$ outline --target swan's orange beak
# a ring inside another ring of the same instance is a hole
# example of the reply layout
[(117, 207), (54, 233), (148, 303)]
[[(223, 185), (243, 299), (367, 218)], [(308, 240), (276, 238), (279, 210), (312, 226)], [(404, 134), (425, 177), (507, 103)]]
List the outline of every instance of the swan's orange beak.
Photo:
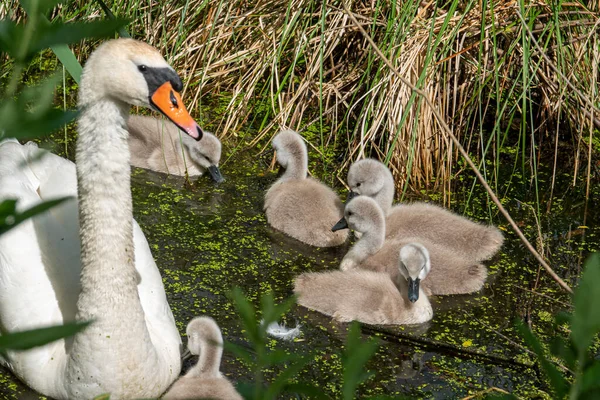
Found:
[(170, 82), (167, 81), (158, 88), (150, 97), (151, 103), (155, 107), (174, 123), (182, 130), (197, 141), (201, 139), (203, 135), (203, 131), (190, 115), (186, 109), (178, 92), (174, 90)]

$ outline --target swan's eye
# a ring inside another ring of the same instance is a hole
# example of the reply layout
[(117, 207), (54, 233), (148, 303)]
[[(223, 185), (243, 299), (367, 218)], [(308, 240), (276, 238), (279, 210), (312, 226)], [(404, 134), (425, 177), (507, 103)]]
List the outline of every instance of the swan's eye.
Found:
[(356, 184), (356, 187), (360, 187), (361, 185), (360, 181), (359, 183)]
[(348, 214), (348, 216), (352, 216), (353, 214), (353, 213), (349, 211)]
[(138, 69), (141, 72), (145, 72), (147, 71), (147, 67), (144, 65), (140, 65), (139, 64)]

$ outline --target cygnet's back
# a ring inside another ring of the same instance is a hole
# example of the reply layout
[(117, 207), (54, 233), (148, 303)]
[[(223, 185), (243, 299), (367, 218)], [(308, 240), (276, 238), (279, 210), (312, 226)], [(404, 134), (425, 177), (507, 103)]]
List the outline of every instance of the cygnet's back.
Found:
[(208, 170), (214, 180), (218, 182), (223, 180), (218, 167), (221, 156), (221, 144), (218, 138), (209, 132), (203, 130), (203, 136), (200, 141), (196, 141), (187, 135), (181, 133), (179, 128), (169, 121), (147, 116), (131, 115), (128, 120), (129, 142), (131, 157), (130, 163), (134, 166), (153, 170), (159, 172), (182, 176), (187, 172), (189, 176), (199, 176)]
[(504, 239), (502, 234), (496, 227), (484, 225), (467, 219), (439, 206), (420, 202), (392, 206), (394, 195), (394, 182), (391, 173), (383, 163), (373, 159), (365, 159), (353, 163), (349, 170), (347, 180), (352, 192), (370, 197), (377, 201), (386, 216), (386, 238), (406, 238), (415, 237), (427, 239), (434, 243), (452, 248), (457, 255), (478, 261), (490, 259), (501, 247)]
[(204, 316), (195, 318), (187, 325), (188, 348), (192, 354), (199, 355), (199, 362), (175, 382), (162, 398), (175, 400), (186, 399), (242, 400), (242, 398), (229, 381), (219, 372), (223, 342), (221, 332), (217, 324), (212, 318)]
[(347, 232), (332, 232), (331, 227), (343, 216), (343, 205), (337, 194), (331, 189), (315, 179), (307, 178), (307, 166), (308, 162), (306, 146), (300, 135), (290, 130), (279, 133), (273, 140), (273, 146), (276, 152), (278, 163), (285, 169), (285, 173), (270, 187), (266, 194), (264, 207), (269, 224), (290, 236), (307, 244), (320, 247), (327, 247), (341, 245), (347, 238)]
[(471, 258), (466, 258), (452, 248), (423, 237), (408, 237), (396, 238), (384, 237), (386, 218), (376, 201), (366, 196), (359, 196), (354, 198), (346, 205), (344, 218), (349, 228), (361, 233), (361, 237), (348, 252), (341, 263), (341, 269), (348, 270), (359, 268), (389, 274), (393, 282), (398, 282), (398, 268), (399, 256), (398, 249), (415, 242), (424, 246), (428, 251), (428, 257), (432, 268), (427, 280), (423, 284), (423, 289), (426, 294), (444, 295), (453, 294), (463, 294), (475, 292), (482, 288), (487, 277), (487, 270), (485, 266)]
[[(428, 257), (421, 252), (422, 246), (413, 243), (395, 251), (399, 254), (404, 252), (399, 258), (403, 263), (396, 264), (397, 276), (403, 276), (395, 284), (388, 274), (377, 272), (357, 269), (349, 271), (336, 271), (309, 273), (302, 274), (295, 279), (294, 291), (298, 298), (298, 303), (303, 306), (320, 312), (342, 322), (357, 321), (370, 324), (416, 324), (428, 321), (432, 318), (433, 313), (431, 305), (425, 294), (417, 284), (428, 275), (429, 270)], [(408, 283), (417, 281), (417, 283), (410, 288)]]

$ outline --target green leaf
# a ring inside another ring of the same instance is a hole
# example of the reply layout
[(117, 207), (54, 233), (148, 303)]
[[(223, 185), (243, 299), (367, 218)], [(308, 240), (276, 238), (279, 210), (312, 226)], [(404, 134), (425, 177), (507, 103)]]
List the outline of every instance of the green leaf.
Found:
[(91, 322), (74, 322), (59, 326), (55, 326), (31, 330), (0, 335), (0, 352), (4, 352), (8, 350), (26, 350), (41, 346), (63, 338), (70, 337), (86, 328)]
[(242, 346), (226, 341), (223, 345), (224, 349), (232, 353), (249, 365), (256, 365), (255, 359), (254, 359), (250, 350)]
[(489, 394), (484, 398), (488, 399), (501, 400), (516, 400), (519, 398), (512, 394), (495, 393), (491, 393), (493, 394)]
[[(302, 383), (290, 383), (285, 386), (283, 391), (286, 393), (306, 396), (310, 399), (320, 399), (327, 400), (331, 398), (325, 394), (321, 388), (315, 387), (308, 384)], [(299, 396), (295, 396), (295, 398), (299, 398)]]
[(360, 337), (361, 330), (359, 322), (353, 322), (350, 326), (347, 338), (345, 351), (342, 356), (343, 364), (343, 378), (342, 393), (345, 400), (350, 400), (355, 398), (356, 388), (363, 382), (369, 378), (372, 374), (364, 372), (364, 366), (377, 350), (378, 346), (376, 339), (371, 338), (366, 341), (362, 341)]
[(239, 382), (236, 385), (236, 390), (241, 394), (243, 398), (247, 400), (254, 399), (255, 386), (256, 384), (257, 383)]
[(51, 48), (59, 60), (64, 66), (68, 72), (73, 78), (77, 84), (79, 84), (83, 68), (73, 53), (67, 45), (63, 44), (58, 44), (51, 46)]
[(25, 116), (18, 125), (16, 121), (11, 121), (12, 123), (5, 127), (3, 135), (0, 135), (0, 138), (10, 138), (29, 139), (43, 136), (62, 127), (77, 117), (78, 112), (73, 110), (60, 110), (56, 109), (47, 111), (45, 114), (33, 116)]
[(8, 137), (25, 138), (37, 137), (58, 129), (75, 118), (78, 112), (69, 110), (66, 111), (53, 108), (53, 104), (54, 90), (60, 79), (60, 75), (57, 73), (45, 80), (41, 85), (26, 88), (15, 98), (5, 98), (0, 103), (0, 121), (2, 121), (2, 131), (0, 131), (0, 139)]
[(574, 309), (571, 328), (571, 338), (580, 355), (586, 352), (593, 339), (600, 330), (600, 314), (596, 308), (600, 302), (600, 253), (594, 253), (589, 257), (584, 266), (584, 270), (579, 285), (575, 291), (573, 303), (574, 303)]
[(19, 44), (21, 43), (21, 39), (23, 35), (23, 26), (15, 23), (11, 21), (7, 20), (0, 20), (0, 52), (4, 52), (13, 58), (18, 57), (19, 53)]
[(38, 204), (20, 213), (15, 210), (15, 200), (6, 200), (0, 203), (0, 235), (3, 234), (26, 220), (44, 212), (57, 205), (74, 197), (64, 197), (47, 201)]
[(242, 322), (248, 338), (253, 345), (262, 345), (264, 341), (259, 331), (260, 327), (257, 321), (254, 308), (246, 298), (239, 287), (234, 287), (230, 292), (230, 296), (234, 303), (234, 305), (242, 319)]
[[(115, 15), (112, 12), (108, 6), (101, 0), (97, 0), (97, 2), (103, 10), (109, 19), (116, 19)], [(121, 27), (118, 31), (120, 36), (125, 38), (129, 38), (130, 36), (125, 27)]]
[(265, 355), (265, 359), (270, 366), (274, 365), (286, 363), (290, 362), (301, 361), (303, 358), (303, 356), (294, 353), (290, 353), (286, 351), (282, 350), (277, 350), (277, 349), (269, 352)]
[(550, 339), (550, 349), (553, 355), (559, 358), (564, 361), (566, 365), (569, 369), (574, 370), (577, 359), (574, 349), (570, 342), (565, 341), (562, 337), (556, 336)]
[(266, 393), (264, 397), (268, 399), (274, 399), (279, 398), (279, 394), (285, 389), (289, 381), (294, 377), (307, 365), (311, 358), (303, 357), (290, 364), (270, 383), (267, 389)]
[(586, 368), (581, 379), (582, 380), (580, 389), (580, 393), (584, 393), (597, 390), (600, 390), (600, 360), (595, 360), (592, 365)]
[(535, 335), (524, 325), (522, 321), (517, 320), (515, 324), (517, 329), (521, 334), (527, 344), (537, 355), (538, 361), (548, 378), (553, 389), (556, 398), (564, 398), (568, 392), (569, 386), (565, 378), (558, 370), (546, 357), (543, 347)]
[(273, 297), (271, 291), (261, 297), (261, 308), (263, 319), (263, 323), (267, 326), (272, 323), (279, 321), (284, 314), (287, 313), (296, 302), (296, 296), (293, 296), (285, 300), (280, 304), (276, 305), (274, 303)]
[(42, 13), (46, 13), (48, 11), (52, 9), (57, 5), (66, 1), (62, 0), (20, 0), (20, 4), (25, 10), (29, 14), (35, 11)]
[(66, 23), (56, 22), (36, 31), (36, 37), (30, 48), (30, 53), (35, 54), (42, 50), (58, 44), (69, 44), (76, 43), (86, 38), (102, 38), (114, 36), (118, 28), (126, 25), (129, 21), (122, 19), (117, 19), (113, 20), (108, 20), (89, 22), (82, 22)]

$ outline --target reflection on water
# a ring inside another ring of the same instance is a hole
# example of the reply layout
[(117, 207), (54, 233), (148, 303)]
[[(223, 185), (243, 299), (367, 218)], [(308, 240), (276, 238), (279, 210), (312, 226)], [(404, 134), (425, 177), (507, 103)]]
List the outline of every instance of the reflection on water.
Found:
[[(135, 168), (132, 179), (135, 215), (145, 233), (163, 276), (171, 305), (181, 333), (193, 315), (211, 314), (221, 326), (226, 340), (244, 345), (236, 314), (225, 293), (234, 285), (241, 286), (255, 304), (262, 293), (272, 290), (279, 300), (291, 295), (293, 278), (303, 271), (320, 271), (337, 268), (347, 248), (315, 249), (291, 239), (267, 226), (262, 210), (262, 196), (276, 175), (262, 175), (267, 164), (258, 160), (239, 159), (222, 167), (226, 182), (216, 186), (208, 177), (200, 177), (190, 190), (181, 177), (170, 177)], [(376, 375), (359, 389), (361, 394), (404, 394), (413, 397), (460, 398), (495, 386), (528, 398), (545, 387), (531, 367), (531, 357), (518, 346), (522, 343), (513, 327), (514, 318), (524, 318), (544, 339), (554, 334), (551, 315), (565, 307), (568, 298), (542, 273), (538, 275), (538, 267), (513, 234), (505, 230), (507, 241), (501, 253), (489, 263), (490, 277), (484, 291), (475, 295), (433, 297), (434, 317), (430, 323), (419, 326), (395, 327), (364, 327), (362, 334), (380, 337), (381, 346), (376, 355), (367, 365)], [(300, 341), (276, 344), (281, 348), (299, 353), (315, 352), (314, 360), (302, 374), (302, 379), (314, 381), (334, 398), (338, 397), (341, 380), (341, 347), (347, 332), (347, 325), (334, 322), (328, 317), (296, 306), (286, 318), (288, 324), (302, 323), (302, 333)], [(583, 256), (592, 249), (597, 249), (597, 216), (587, 218), (587, 228), (582, 228), (581, 207), (572, 207), (566, 195), (554, 202), (552, 214), (544, 219), (541, 227), (552, 250), (547, 255), (560, 274), (574, 279)], [(0, 399), (32, 395), (8, 373), (0, 371)], [(224, 353), (222, 370), (234, 380), (251, 379), (250, 371), (230, 354)], [(537, 230), (530, 211), (518, 206), (516, 201), (508, 201), (508, 206), (529, 237), (535, 237)], [(486, 216), (485, 195), (472, 195), (466, 212), (480, 218)], [(507, 195), (517, 197), (513, 188)], [(502, 221), (497, 220), (504, 229), (508, 226)], [(526, 196), (521, 193), (519, 200), (524, 202)]]

